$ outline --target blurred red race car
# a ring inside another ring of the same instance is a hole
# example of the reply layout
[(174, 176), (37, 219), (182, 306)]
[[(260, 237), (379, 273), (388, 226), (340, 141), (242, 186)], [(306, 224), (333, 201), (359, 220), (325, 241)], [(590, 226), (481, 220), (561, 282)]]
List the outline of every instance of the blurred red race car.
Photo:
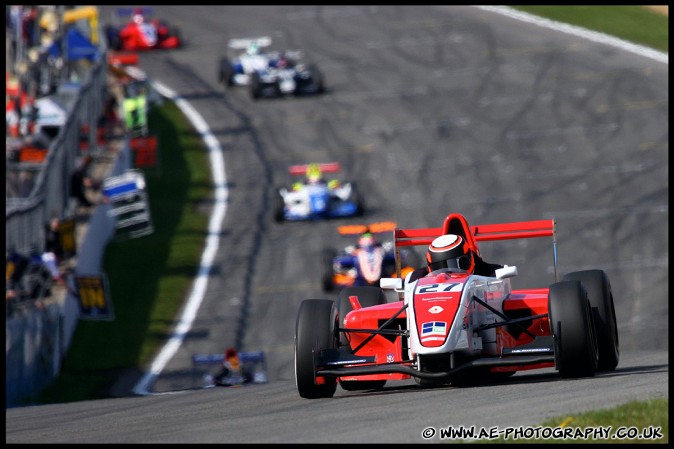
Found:
[(158, 49), (171, 49), (180, 47), (182, 44), (181, 34), (177, 27), (171, 26), (160, 20), (151, 18), (152, 8), (123, 8), (116, 10), (119, 17), (132, 17), (124, 26), (107, 25), (106, 30), (106, 35), (110, 49), (120, 51), (138, 51)]

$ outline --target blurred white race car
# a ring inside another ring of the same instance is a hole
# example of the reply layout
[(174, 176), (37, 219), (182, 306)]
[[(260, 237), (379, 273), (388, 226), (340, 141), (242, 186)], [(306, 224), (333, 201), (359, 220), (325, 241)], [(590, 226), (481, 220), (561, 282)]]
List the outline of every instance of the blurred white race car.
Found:
[(220, 62), (218, 80), (228, 87), (242, 85), (248, 85), (250, 81), (250, 75), (254, 72), (260, 70), (265, 70), (269, 65), (270, 61), (278, 57), (278, 52), (268, 53), (262, 51), (262, 49), (270, 46), (272, 41), (270, 37), (265, 37), (231, 39), (228, 44), (228, 49), (235, 52), (235, 55), (223, 57)]
[(222, 58), (219, 67), (219, 81), (227, 87), (249, 85), (252, 99), (257, 99), (261, 97), (276, 97), (286, 95), (319, 94), (325, 91), (323, 75), (316, 65), (302, 61), (302, 53), (298, 50), (263, 52), (262, 49), (271, 45), (271, 38), (267, 37), (231, 39), (227, 47), (240, 52), (235, 56)]
[(329, 163), (315, 163), (303, 165), (296, 165), (289, 167), (289, 174), (293, 176), (304, 176), (304, 180), (293, 182), (290, 188), (283, 187), (279, 189), (275, 207), (275, 220), (278, 222), (337, 218), (363, 215), (365, 206), (363, 201), (353, 182), (342, 182), (337, 179), (328, 180), (323, 177), (323, 173), (335, 173), (341, 170), (340, 164), (336, 162)]

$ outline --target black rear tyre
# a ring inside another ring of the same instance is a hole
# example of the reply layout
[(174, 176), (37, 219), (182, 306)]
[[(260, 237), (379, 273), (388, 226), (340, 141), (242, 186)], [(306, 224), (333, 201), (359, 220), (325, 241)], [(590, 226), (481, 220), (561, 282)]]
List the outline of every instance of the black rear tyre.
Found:
[(597, 338), (599, 358), (598, 365), (598, 371), (613, 371), (617, 366), (619, 359), (619, 343), (616, 317), (610, 280), (604, 271), (595, 269), (570, 273), (563, 277), (562, 281), (571, 280), (577, 280), (581, 282), (587, 291), (589, 301), (592, 309), (593, 317)]
[(322, 287), (325, 292), (330, 292), (334, 290), (335, 286), (333, 279), (334, 272), (333, 265), (334, 260), (337, 256), (337, 251), (332, 248), (324, 248), (322, 252), (322, 264), (323, 268), (322, 283)]
[(252, 98), (256, 100), (260, 98), (262, 90), (260, 79), (260, 75), (255, 72), (250, 75), (250, 93)]
[(365, 204), (360, 192), (355, 183), (352, 183), (351, 187), (352, 189), (351, 197), (353, 202), (356, 204), (356, 211), (355, 215), (360, 216), (364, 215), (365, 211)]
[(594, 377), (598, 362), (598, 358), (596, 336), (592, 319), (592, 313), (586, 290), (579, 281), (563, 281), (551, 285), (549, 291), (549, 317), (550, 325), (555, 342), (555, 350), (556, 366), (562, 378)]
[(110, 49), (116, 51), (122, 51), (122, 43), (119, 37), (119, 30), (115, 27), (111, 25), (105, 26), (105, 31), (108, 47)]
[(283, 196), (279, 192), (276, 196), (274, 211), (274, 218), (276, 222), (283, 222), (285, 218), (285, 204)]
[(334, 301), (325, 299), (306, 299), (300, 305), (297, 317), (295, 339), (295, 372), (296, 386), (301, 397), (309, 399), (324, 398), (329, 398), (333, 396), (336, 390), (337, 384), (336, 377), (325, 377), (325, 382), (321, 384), (315, 384), (315, 358), (321, 349), (336, 349), (338, 344), (337, 333), (337, 312)]
[(312, 79), (311, 82), (314, 88), (314, 92), (317, 94), (323, 94), (325, 91), (324, 77), (322, 73), (315, 64), (311, 64), (307, 67), (311, 74)]

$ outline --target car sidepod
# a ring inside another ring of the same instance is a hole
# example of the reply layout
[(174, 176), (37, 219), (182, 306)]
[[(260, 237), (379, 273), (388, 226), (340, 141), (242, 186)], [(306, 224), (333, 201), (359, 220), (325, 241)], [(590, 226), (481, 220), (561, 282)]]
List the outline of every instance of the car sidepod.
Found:
[[(358, 301), (361, 307), (370, 307), (387, 303), (387, 299), (383, 291), (378, 287), (362, 286), (344, 288), (339, 295), (338, 313), (341, 321), (348, 313), (354, 310), (350, 298), (354, 296), (358, 298)], [(357, 391), (383, 388), (387, 379), (377, 379), (382, 375), (373, 375), (371, 376), (350, 377), (348, 376), (339, 378), (339, 384), (344, 390), (351, 391)], [(350, 335), (348, 332), (340, 332), (340, 346), (346, 346), (350, 350), (354, 349), (349, 345)]]

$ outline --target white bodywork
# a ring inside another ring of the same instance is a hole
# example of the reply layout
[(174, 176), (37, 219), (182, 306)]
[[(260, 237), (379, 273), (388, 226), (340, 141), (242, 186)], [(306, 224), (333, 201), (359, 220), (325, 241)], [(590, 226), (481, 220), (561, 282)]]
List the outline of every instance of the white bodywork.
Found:
[[(325, 185), (303, 185), (299, 190), (289, 190), (285, 188), (280, 189), (280, 194), (283, 198), (289, 214), (298, 215), (310, 215), (313, 211), (312, 209), (311, 198), (314, 197), (313, 210), (322, 210), (327, 209), (328, 204), (318, 204), (320, 193), (329, 188)], [(350, 198), (351, 192), (351, 183), (346, 183), (329, 191), (329, 196), (333, 196), (338, 198), (342, 201), (346, 201)]]
[[(409, 358), (414, 359), (420, 355), (462, 352), (468, 355), (477, 355), (482, 354), (497, 355), (496, 336), (496, 328), (489, 328), (477, 331), (480, 326), (505, 320), (472, 299), (474, 295), (499, 312), (503, 313), (503, 301), (508, 298), (511, 292), (511, 283), (509, 278), (517, 274), (517, 268), (505, 266), (499, 274), (501, 278), (472, 275), (465, 278), (465, 282), (450, 281), (434, 285), (433, 290), (444, 293), (436, 298), (428, 295), (431, 290), (426, 286), (426, 297), (422, 299), (418, 296), (420, 287), (419, 280), (408, 282), (411, 273), (405, 278), (404, 287), (400, 278), (384, 278), (380, 280), (380, 287), (404, 293), (404, 301), (407, 306), (407, 325), (410, 332)], [(415, 301), (421, 301), (430, 310), (435, 307), (438, 321), (444, 321), (450, 327), (445, 342), (441, 346), (431, 347), (422, 345), (417, 322)], [(447, 292), (460, 294), (460, 303), (454, 316), (453, 310), (443, 317), (448, 297)]]

